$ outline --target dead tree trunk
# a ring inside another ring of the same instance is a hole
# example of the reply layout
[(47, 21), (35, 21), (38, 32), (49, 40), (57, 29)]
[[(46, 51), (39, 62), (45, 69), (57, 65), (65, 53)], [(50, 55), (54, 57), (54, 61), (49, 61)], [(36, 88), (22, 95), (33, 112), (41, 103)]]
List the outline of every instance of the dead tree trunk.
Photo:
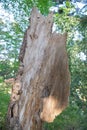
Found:
[(20, 65), (19, 69), (18, 74), (14, 82), (10, 104), (9, 106), (7, 120), (8, 118), (8, 124), (9, 130), (42, 130), (42, 122), (44, 121), (49, 122), (53, 122), (54, 118), (62, 112), (66, 107), (68, 103), (69, 91), (70, 79), (68, 66), (68, 62), (66, 48), (66, 34), (60, 34), (52, 33), (53, 16), (50, 14), (46, 17), (42, 16), (37, 10), (35, 7), (32, 11), (30, 21), (30, 26), (25, 33), (25, 34), (19, 57), (20, 61)]

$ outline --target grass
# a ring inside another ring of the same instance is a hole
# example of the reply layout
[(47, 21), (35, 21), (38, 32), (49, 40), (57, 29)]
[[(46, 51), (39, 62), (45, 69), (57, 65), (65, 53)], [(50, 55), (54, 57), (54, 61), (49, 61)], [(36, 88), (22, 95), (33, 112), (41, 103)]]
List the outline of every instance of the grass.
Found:
[(2, 82), (1, 84), (0, 82), (0, 130), (6, 130), (5, 127), (6, 126), (5, 121), (8, 108), (8, 106), (10, 98), (10, 91), (11, 87)]

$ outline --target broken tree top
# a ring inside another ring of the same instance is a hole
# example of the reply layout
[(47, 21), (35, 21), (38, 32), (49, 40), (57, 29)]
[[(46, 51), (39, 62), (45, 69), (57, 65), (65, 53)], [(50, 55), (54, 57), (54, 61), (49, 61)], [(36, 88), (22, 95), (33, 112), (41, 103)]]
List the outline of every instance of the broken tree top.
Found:
[[(42, 16), (35, 7), (32, 11), (31, 13), (30, 24), (24, 35), (23, 43), (20, 50), (19, 61), (20, 59), (20, 65), (17, 78), (16, 79), (14, 84), (12, 93), (10, 107), (9, 105), (8, 117), (10, 117), (10, 127), (13, 121), (16, 123), (17, 122), (19, 127), (18, 130), (41, 130), (42, 128), (42, 121), (51, 122), (55, 119), (55, 117), (61, 113), (66, 107), (68, 105), (69, 91), (70, 81), (70, 77), (68, 65), (68, 59), (66, 49), (66, 38), (67, 38), (66, 34), (57, 34), (56, 32), (52, 33), (53, 18), (53, 14), (51, 13), (46, 17)], [(15, 129), (16, 125), (15, 125), (11, 127)], [(13, 111), (12, 118), (10, 114), (11, 113), (12, 113)], [(17, 93), (17, 91), (20, 92), (22, 93)], [(12, 105), (13, 102), (13, 107)]]

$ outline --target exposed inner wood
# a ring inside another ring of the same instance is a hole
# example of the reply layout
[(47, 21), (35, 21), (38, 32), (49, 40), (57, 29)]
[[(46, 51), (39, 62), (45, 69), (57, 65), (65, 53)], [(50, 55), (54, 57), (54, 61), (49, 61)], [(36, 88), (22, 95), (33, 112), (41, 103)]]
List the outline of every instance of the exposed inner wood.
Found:
[(49, 122), (53, 122), (53, 121), (57, 115), (58, 115), (67, 107), (68, 103), (69, 94), (70, 78), (68, 64), (68, 59), (66, 49), (66, 43), (67, 35), (65, 34), (60, 34), (52, 33), (53, 18), (53, 14), (51, 13), (46, 17), (42, 16), (35, 7), (31, 12), (30, 25), (30, 26), (26, 31), (23, 42), (20, 52), (19, 58), (20, 62), (20, 65), (17, 77), (14, 82), (13, 88), (12, 91), (11, 99), (8, 111), (8, 114), (7, 119), (8, 117), (9, 130), (42, 130), (42, 125), (43, 121)]

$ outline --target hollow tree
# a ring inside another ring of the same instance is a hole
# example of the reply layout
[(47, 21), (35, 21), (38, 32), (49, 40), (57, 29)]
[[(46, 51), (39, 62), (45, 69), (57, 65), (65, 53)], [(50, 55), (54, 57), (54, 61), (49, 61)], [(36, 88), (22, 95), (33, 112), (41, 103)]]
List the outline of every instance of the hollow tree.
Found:
[(51, 13), (46, 17), (42, 16), (38, 11), (36, 8), (33, 8), (30, 19), (30, 25), (26, 31), (24, 35), (23, 43), (20, 50), (19, 61), (20, 59), (20, 64), (17, 76), (13, 84), (12, 93), (10, 103), (8, 109), (7, 119), (8, 129), (11, 130), (42, 130), (42, 127), (43, 121), (49, 122), (53, 122), (54, 118), (58, 115), (65, 109), (68, 104), (69, 93), (70, 79), (68, 64), (68, 59), (66, 49), (66, 43), (67, 35), (65, 34), (59, 34), (55, 32), (52, 33), (53, 18), (53, 14)]

